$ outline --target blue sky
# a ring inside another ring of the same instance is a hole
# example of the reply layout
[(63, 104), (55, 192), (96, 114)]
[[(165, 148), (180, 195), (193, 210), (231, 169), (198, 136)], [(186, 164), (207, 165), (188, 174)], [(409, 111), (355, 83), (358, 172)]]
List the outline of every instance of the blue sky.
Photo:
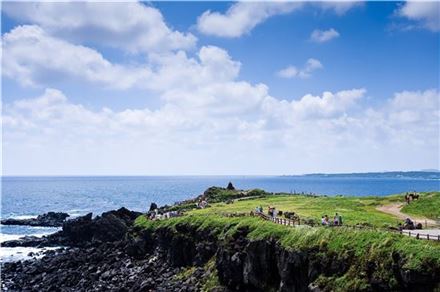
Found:
[(247, 3), (225, 2), (154, 2), (148, 3), (8, 3), (2, 6), (2, 38), (3, 174), (146, 174), (284, 174), (318, 172), (348, 172), (439, 168), (439, 2), (354, 2), (350, 3), (316, 2)]

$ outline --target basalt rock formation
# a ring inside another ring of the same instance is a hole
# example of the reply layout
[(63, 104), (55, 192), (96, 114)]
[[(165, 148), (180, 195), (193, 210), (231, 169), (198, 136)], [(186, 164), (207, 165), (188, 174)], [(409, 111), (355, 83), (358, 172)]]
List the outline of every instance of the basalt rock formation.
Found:
[(49, 212), (44, 214), (39, 215), (35, 218), (23, 219), (16, 219), (10, 218), (1, 220), (1, 225), (23, 225), (45, 227), (61, 227), (68, 216), (69, 218), (69, 214), (61, 212)]

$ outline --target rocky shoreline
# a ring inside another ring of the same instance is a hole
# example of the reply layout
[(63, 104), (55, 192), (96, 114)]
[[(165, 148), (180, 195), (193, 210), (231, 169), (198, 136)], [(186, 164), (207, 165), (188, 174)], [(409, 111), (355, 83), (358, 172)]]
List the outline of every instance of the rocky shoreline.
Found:
[(64, 246), (56, 250), (46, 251), (41, 259), (12, 262), (2, 264), (2, 291), (107, 291), (111, 290), (124, 291), (199, 291), (201, 283), (200, 278), (205, 278), (210, 271), (206, 271), (202, 266), (195, 269), (188, 278), (179, 278), (178, 274), (184, 270), (188, 261), (174, 257), (170, 260), (168, 252), (163, 250), (160, 245), (155, 246), (155, 238), (150, 234), (143, 233), (133, 227), (133, 222), (141, 213), (130, 211), (122, 207), (118, 210), (107, 212), (95, 218), (90, 214), (71, 220), (65, 221), (62, 230), (54, 234), (40, 238), (34, 237), (27, 237), (23, 239), (4, 242), (1, 246), (8, 247), (35, 247)]

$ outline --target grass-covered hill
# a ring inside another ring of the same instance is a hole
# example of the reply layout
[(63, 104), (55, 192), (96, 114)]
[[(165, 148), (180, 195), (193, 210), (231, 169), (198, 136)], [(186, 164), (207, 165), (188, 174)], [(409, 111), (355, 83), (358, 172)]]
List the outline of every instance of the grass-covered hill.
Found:
[[(368, 291), (379, 282), (387, 290), (398, 290), (402, 288), (402, 279), (399, 273), (410, 275), (421, 273), (428, 278), (440, 274), (440, 242), (419, 240), (405, 236), (383, 227), (396, 226), (400, 220), (392, 215), (378, 211), (375, 207), (388, 204), (405, 203), (403, 195), (398, 195), (383, 197), (336, 197), (278, 194), (271, 194), (260, 190), (248, 192), (218, 188), (211, 188), (201, 198), (214, 201), (209, 208), (187, 210), (184, 216), (166, 220), (152, 221), (143, 216), (139, 217), (135, 224), (140, 227), (152, 231), (164, 228), (175, 231), (191, 229), (215, 235), (219, 241), (227, 242), (229, 238), (236, 238), (240, 230), (247, 230), (246, 237), (249, 241), (267, 240), (274, 241), (287, 250), (308, 254), (312, 254), (312, 258), (318, 257), (338, 259), (350, 266), (342, 274), (322, 274), (313, 282), (325, 291)], [(318, 225), (314, 227), (303, 225), (294, 228), (280, 225), (253, 216), (230, 216), (231, 214), (248, 213), (261, 205), (267, 210), (268, 205), (274, 206), (279, 210), (296, 212), (303, 218), (319, 219), (324, 214), (331, 216), (336, 212), (342, 214), (345, 224), (352, 225), (366, 223), (374, 228), (359, 229), (348, 227), (323, 227)], [(440, 192), (422, 193), (420, 199), (403, 208), (403, 211), (417, 216), (437, 219), (440, 215), (438, 205), (440, 201)], [(188, 206), (194, 203), (187, 202)]]
[[(331, 219), (336, 212), (342, 215), (344, 223), (349, 225), (364, 224), (379, 227), (390, 226), (394, 226), (402, 220), (390, 214), (388, 214), (375, 209), (379, 206), (396, 203), (405, 203), (404, 195), (396, 195), (379, 197), (314, 196), (298, 194), (294, 195), (282, 193), (275, 194), (267, 193), (261, 190), (244, 191), (238, 190), (229, 190), (221, 188), (209, 188), (207, 194), (208, 201), (211, 202), (208, 194), (213, 194), (216, 203), (210, 204), (210, 208), (202, 209), (194, 209), (187, 213), (192, 214), (218, 214), (222, 215), (232, 213), (247, 213), (255, 209), (256, 206), (262, 206), (266, 211), (268, 206), (274, 206), (278, 210), (294, 212), (304, 219), (312, 219), (318, 222), (323, 215), (328, 215)], [(419, 199), (414, 201), (409, 205), (403, 208), (402, 212), (422, 218), (440, 219), (440, 192), (434, 192), (430, 193), (422, 193)], [(229, 197), (235, 199), (233, 203), (227, 202)], [(216, 198), (223, 198), (220, 201)]]

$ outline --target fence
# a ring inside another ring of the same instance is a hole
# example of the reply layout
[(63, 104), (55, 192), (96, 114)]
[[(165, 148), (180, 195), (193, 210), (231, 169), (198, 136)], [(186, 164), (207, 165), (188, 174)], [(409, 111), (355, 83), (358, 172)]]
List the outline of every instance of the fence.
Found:
[(436, 234), (422, 233), (421, 234), (419, 230), (411, 231), (405, 231), (401, 230), (400, 233), (400, 234), (404, 235), (408, 235), (408, 236), (417, 238), (418, 239), (424, 239), (429, 240), (440, 241), (440, 234)]
[[(301, 225), (301, 219), (293, 220), (285, 218), (280, 218), (276, 217), (274, 218), (270, 216), (260, 212), (251, 213), (253, 216), (257, 216), (265, 220), (274, 222), (275, 223), (281, 225), (293, 227), (296, 225)], [(438, 234), (420, 233), (420, 231), (404, 231), (402, 230), (397, 232), (401, 233), (399, 234), (415, 237), (416, 239), (420, 239), (440, 241), (440, 233)], [(342, 225), (345, 227), (356, 229), (360, 229), (379, 230), (378, 228), (370, 226), (356, 225)], [(308, 224), (303, 221), (303, 225), (315, 226), (312, 224)], [(389, 229), (385, 231), (390, 231)]]

